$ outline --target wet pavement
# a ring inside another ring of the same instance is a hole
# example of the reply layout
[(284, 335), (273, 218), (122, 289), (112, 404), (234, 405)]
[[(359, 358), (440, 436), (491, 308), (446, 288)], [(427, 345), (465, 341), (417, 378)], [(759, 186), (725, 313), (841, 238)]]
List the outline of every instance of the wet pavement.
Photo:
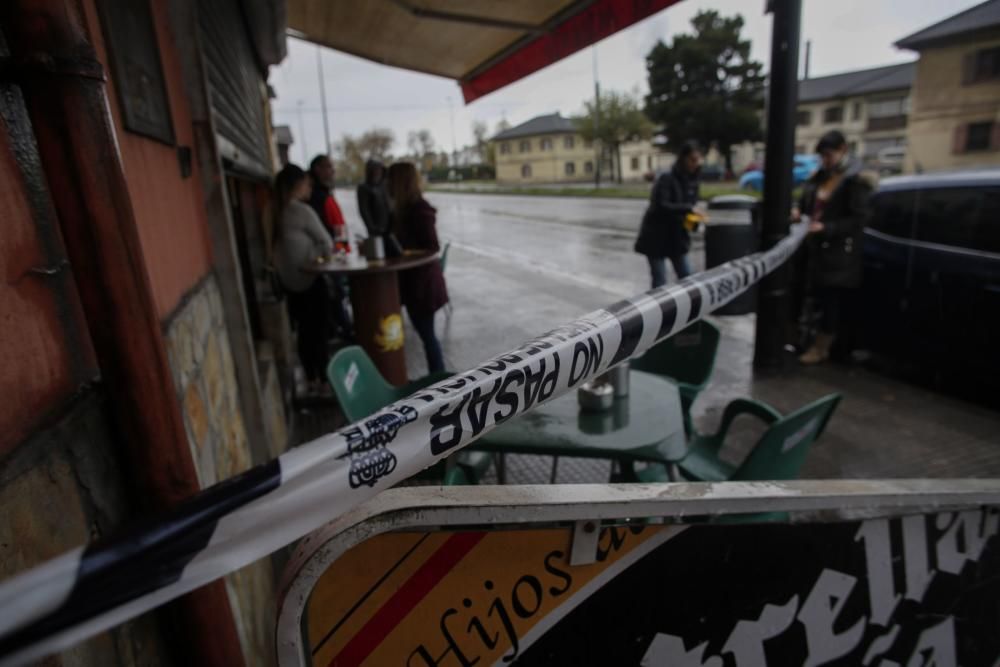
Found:
[[(445, 274), (454, 309), (439, 312), (437, 323), (449, 369), (464, 369), (576, 317), (649, 288), (645, 260), (631, 250), (645, 203), (640, 200), (432, 193), (426, 197), (438, 210), (438, 234), (442, 241), (452, 241)], [(916, 387), (857, 367), (830, 364), (815, 368), (794, 368), (782, 375), (760, 376), (752, 372), (754, 315), (712, 317), (724, 332), (711, 385), (698, 398), (693, 411), (698, 429), (714, 431), (723, 407), (730, 399), (743, 396), (766, 400), (784, 413), (831, 392), (840, 392), (844, 397), (825, 433), (810, 452), (802, 477), (818, 478), (1000, 477), (1000, 413)], [(608, 466), (591, 462), (560, 462), (558, 482), (607, 480)], [(516, 482), (548, 481), (549, 462), (525, 458), (508, 464), (509, 477)], [(756, 423), (739, 421), (723, 457), (739, 458), (760, 432)], [(426, 373), (422, 350), (412, 329), (407, 329), (407, 356), (412, 378)], [(336, 193), (350, 225), (361, 227), (352, 192)], [(696, 236), (691, 255), (694, 270), (703, 268), (702, 240)]]

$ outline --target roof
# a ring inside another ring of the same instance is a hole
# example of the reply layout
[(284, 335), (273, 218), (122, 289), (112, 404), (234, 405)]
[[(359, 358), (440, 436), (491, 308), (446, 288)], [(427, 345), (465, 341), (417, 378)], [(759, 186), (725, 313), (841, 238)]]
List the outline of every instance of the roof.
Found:
[(930, 188), (1000, 186), (1000, 168), (993, 166), (979, 168), (966, 168), (957, 170), (899, 176), (882, 179), (879, 184), (879, 191), (905, 191)]
[(993, 29), (1000, 27), (1000, 0), (987, 0), (987, 1), (952, 16), (899, 40), (895, 43), (895, 47), (916, 50), (937, 45), (954, 40), (969, 33)]
[(540, 116), (531, 119), (526, 122), (503, 131), (493, 137), (493, 140), (504, 140), (537, 135), (572, 132), (576, 132), (576, 126), (572, 119), (562, 117), (559, 112)]
[(885, 66), (802, 80), (799, 83), (799, 102), (808, 102), (839, 98), (855, 95), (870, 94), (910, 88), (913, 82), (916, 66), (915, 62)]
[(469, 0), (287, 0), (287, 17), (291, 35), (380, 63), (459, 80), (465, 101), (470, 102), (556, 62), (671, 5), (679, 0)]

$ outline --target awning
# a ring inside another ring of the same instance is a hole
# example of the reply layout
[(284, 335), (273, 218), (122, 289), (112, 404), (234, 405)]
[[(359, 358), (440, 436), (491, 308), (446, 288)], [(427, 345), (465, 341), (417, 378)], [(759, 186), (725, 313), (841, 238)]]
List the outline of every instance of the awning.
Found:
[(380, 63), (456, 79), (460, 83), (466, 103), (501, 88), (625, 28), (679, 1), (671, 0), (451, 0), (288, 0), (288, 22), (291, 32), (303, 39)]

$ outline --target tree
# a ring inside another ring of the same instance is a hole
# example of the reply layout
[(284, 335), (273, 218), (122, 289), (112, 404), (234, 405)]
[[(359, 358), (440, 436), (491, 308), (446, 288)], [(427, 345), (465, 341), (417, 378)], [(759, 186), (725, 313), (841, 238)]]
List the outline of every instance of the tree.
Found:
[(338, 174), (338, 181), (359, 182), (364, 178), (365, 162), (369, 159), (378, 159), (386, 162), (391, 161), (390, 150), (395, 140), (393, 132), (386, 128), (374, 128), (357, 137), (345, 134), (334, 144), (333, 157)]
[(727, 170), (731, 171), (731, 145), (756, 140), (762, 136), (759, 113), (762, 108), (765, 77), (762, 64), (750, 59), (750, 41), (741, 39), (741, 30), (744, 24), (742, 16), (722, 17), (715, 11), (701, 11), (692, 20), (693, 34), (676, 35), (671, 46), (659, 41), (648, 54), (646, 60), (650, 93), (646, 99), (646, 113), (653, 122), (663, 126), (670, 147), (675, 148), (685, 140), (696, 140), (706, 147), (714, 143), (725, 158)]
[(474, 137), (477, 160), (480, 164), (488, 161), (488, 149), (489, 143), (488, 136), (488, 127), (483, 121), (474, 121), (472, 128), (472, 132)]
[(617, 165), (618, 180), (621, 181), (621, 168), (620, 145), (626, 142), (648, 139), (652, 134), (653, 126), (642, 110), (638, 95), (633, 95), (611, 91), (600, 95), (599, 100), (599, 114), (595, 112), (595, 105), (593, 100), (585, 102), (585, 114), (576, 120), (578, 131), (585, 140), (600, 142), (601, 146), (609, 150)]
[(435, 146), (435, 142), (430, 132), (425, 129), (417, 131), (412, 131), (408, 134), (407, 143), (409, 151), (419, 163), (423, 171), (427, 172), (433, 167), (437, 157), (434, 150)]
[(374, 128), (363, 133), (357, 142), (360, 150), (366, 159), (378, 159), (383, 161), (387, 161), (390, 155), (390, 150), (395, 141), (395, 137), (392, 131), (387, 128)]

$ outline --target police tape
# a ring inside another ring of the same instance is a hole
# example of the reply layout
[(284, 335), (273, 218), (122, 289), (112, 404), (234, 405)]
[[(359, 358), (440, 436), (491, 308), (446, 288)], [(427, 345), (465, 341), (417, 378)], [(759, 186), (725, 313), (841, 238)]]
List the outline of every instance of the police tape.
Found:
[(158, 520), (93, 545), (76, 549), (0, 584), (0, 665), (23, 664), (64, 649), (238, 569), (302, 537), (375, 495), (451, 454), (502, 423), (567, 392), (681, 330), (734, 299), (787, 260), (806, 236), (805, 224), (797, 224), (777, 246), (598, 310), (393, 404), (369, 418), (294, 449), (276, 459), (209, 488)]

